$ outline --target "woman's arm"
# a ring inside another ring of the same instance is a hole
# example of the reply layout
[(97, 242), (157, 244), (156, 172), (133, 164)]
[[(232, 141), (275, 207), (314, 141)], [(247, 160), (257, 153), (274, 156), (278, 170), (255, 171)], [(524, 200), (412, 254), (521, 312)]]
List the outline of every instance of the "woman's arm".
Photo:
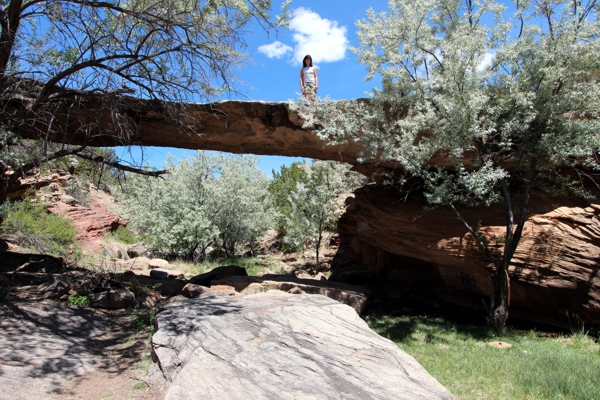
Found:
[(317, 73), (317, 69), (314, 67), (313, 67), (315, 79), (315, 92), (317, 91), (319, 86)]
[(303, 74), (303, 70), (301, 67), (300, 72), (300, 84), (302, 93), (304, 94), (304, 89)]

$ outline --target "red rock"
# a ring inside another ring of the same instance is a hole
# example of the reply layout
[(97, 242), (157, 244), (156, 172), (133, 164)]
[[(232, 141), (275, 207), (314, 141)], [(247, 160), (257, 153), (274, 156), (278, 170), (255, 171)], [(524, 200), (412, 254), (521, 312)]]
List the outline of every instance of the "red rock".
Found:
[[(445, 299), (482, 309), (481, 299), (488, 299), (492, 267), (471, 236), (452, 211), (441, 209), (424, 211), (424, 200), (416, 196), (409, 197), (407, 201), (397, 202), (392, 189), (370, 186), (369, 192), (360, 188), (339, 223), (339, 229), (342, 240), (338, 260), (351, 259), (366, 266), (370, 274), (391, 273), (380, 278), (405, 284), (426, 286), (441, 294)], [(600, 222), (595, 214), (585, 210), (589, 207), (597, 210), (582, 200), (570, 198), (550, 198), (537, 193), (530, 206), (531, 213), (509, 270), (511, 289), (511, 315), (561, 325), (569, 325), (565, 314), (577, 315), (587, 324), (600, 325)], [(473, 224), (482, 223), (481, 229), (495, 249), (503, 248), (505, 212), (501, 206), (459, 209), (464, 218)], [(559, 203), (559, 207), (550, 206)]]

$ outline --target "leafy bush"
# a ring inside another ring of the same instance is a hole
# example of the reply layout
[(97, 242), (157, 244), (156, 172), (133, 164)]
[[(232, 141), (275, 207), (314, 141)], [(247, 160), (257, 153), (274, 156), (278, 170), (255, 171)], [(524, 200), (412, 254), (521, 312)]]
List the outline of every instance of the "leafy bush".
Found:
[(2, 226), (5, 233), (19, 244), (41, 253), (54, 254), (72, 260), (80, 255), (80, 250), (76, 243), (76, 231), (72, 222), (64, 219), (58, 215), (48, 212), (45, 205), (33, 202), (31, 196), (26, 196), (24, 200), (4, 208), (5, 214)]
[(113, 238), (119, 242), (129, 245), (136, 243), (140, 241), (138, 237), (132, 231), (127, 228), (123, 226), (119, 226), (116, 231), (112, 233)]
[(335, 201), (338, 197), (361, 184), (361, 175), (351, 171), (347, 165), (329, 161), (316, 161), (311, 164), (299, 163), (287, 170), (282, 169), (281, 173), (271, 185), (271, 189), (275, 194), (282, 217), (280, 221), (283, 225), (284, 233), (283, 241), (284, 249), (297, 250), (301, 249), (312, 239), (316, 242), (317, 260), (318, 264), (319, 250), (323, 232), (334, 228), (344, 206), (342, 202)]
[(184, 258), (192, 260), (204, 258), (208, 248), (213, 246), (220, 253), (230, 257), (234, 256), (241, 244), (254, 243), (258, 237), (275, 223), (271, 197), (268, 192), (268, 179), (257, 166), (258, 158), (251, 156), (229, 156), (208, 152), (197, 152), (195, 157), (182, 159), (177, 164), (171, 157), (167, 162), (166, 168), (172, 173), (164, 179), (158, 179), (136, 176), (129, 177), (124, 202), (124, 210), (133, 227), (144, 235), (154, 238), (156, 247), (179, 254)]
[(86, 307), (90, 305), (90, 301), (88, 297), (87, 296), (79, 295), (71, 295), (69, 296), (68, 297), (68, 301), (73, 305), (79, 307)]

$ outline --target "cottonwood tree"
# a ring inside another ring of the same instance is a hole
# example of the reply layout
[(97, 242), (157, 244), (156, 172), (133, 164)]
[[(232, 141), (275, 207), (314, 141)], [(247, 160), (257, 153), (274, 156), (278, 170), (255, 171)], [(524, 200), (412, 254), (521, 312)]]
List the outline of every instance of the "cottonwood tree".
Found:
[(283, 240), (290, 248), (303, 248), (310, 239), (315, 240), (316, 258), (316, 264), (319, 265), (319, 254), (324, 231), (334, 228), (343, 208), (343, 204), (335, 201), (341, 194), (357, 187), (358, 174), (350, 171), (347, 165), (330, 161), (315, 161), (310, 164), (298, 162), (297, 167), (304, 171), (302, 178), (297, 180), (295, 187), (291, 189), (287, 196), (289, 208), (284, 215), (286, 228), (286, 233)]
[[(47, 145), (49, 141), (65, 143), (75, 127), (89, 136), (109, 125), (115, 144), (129, 144), (136, 131), (136, 119), (127, 108), (127, 96), (143, 99), (159, 99), (177, 103), (167, 108), (164, 117), (178, 121), (183, 101), (206, 101), (224, 93), (235, 91), (237, 80), (236, 71), (247, 59), (243, 35), (251, 20), (268, 31), (284, 23), (287, 15), (284, 4), (282, 17), (270, 18), (271, 0), (115, 0), (97, 1), (75, 0), (0, 0), (0, 150), (2, 157), (0, 164), (0, 204), (5, 201), (7, 186), (17, 180), (27, 168), (44, 161), (80, 152), (85, 148), (53, 148)], [(30, 139), (34, 130), (42, 141), (42, 148), (33, 160), (23, 160), (15, 157), (11, 149), (22, 144), (18, 135), (26, 130)], [(110, 115), (110, 125), (88, 114), (79, 121), (70, 112), (72, 108), (93, 98), (102, 102), (106, 115)], [(14, 171), (8, 179), (6, 173), (10, 168)]]
[[(381, 76), (382, 86), (374, 90), (369, 101), (306, 105), (307, 125), (316, 127), (322, 138), (339, 143), (359, 140), (366, 148), (364, 158), (399, 165), (401, 172), (395, 176), (398, 184), (419, 182), (430, 205), (451, 207), (493, 265), (489, 322), (494, 329), (502, 330), (508, 317), (509, 286), (508, 269), (521, 238), (532, 190), (552, 188), (557, 194), (569, 190), (585, 195), (589, 188), (597, 189), (598, 153), (600, 146), (600, 90), (596, 73), (600, 64), (600, 10), (597, 1), (563, 1), (559, 0), (517, 1), (508, 8), (491, 0), (389, 0), (389, 12), (377, 14), (368, 10), (367, 19), (357, 22), (360, 47), (352, 49), (367, 69), (366, 80)], [(506, 207), (505, 245), (499, 250), (492, 248), (473, 224), (477, 221), (466, 221), (457, 209), (458, 205), (488, 205), (498, 202)], [(434, 168), (428, 162), (435, 154), (449, 157), (454, 164), (449, 168)]]

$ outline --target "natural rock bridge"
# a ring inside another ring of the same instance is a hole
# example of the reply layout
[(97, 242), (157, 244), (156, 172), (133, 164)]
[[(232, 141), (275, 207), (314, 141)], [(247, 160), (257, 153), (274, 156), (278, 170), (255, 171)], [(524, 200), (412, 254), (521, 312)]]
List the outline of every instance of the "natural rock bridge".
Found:
[[(358, 283), (365, 283), (372, 279), (419, 286), (448, 301), (483, 309), (481, 300), (489, 296), (489, 280), (491, 269), (471, 236), (451, 212), (441, 209), (425, 212), (423, 200), (417, 196), (399, 200), (393, 191), (379, 185), (370, 185), (356, 191), (339, 223), (342, 242), (337, 258), (338, 264), (352, 263), (364, 267)], [(56, 126), (65, 126), (68, 118), (67, 134), (57, 128), (55, 140), (65, 137), (70, 144), (97, 146), (111, 146), (128, 144), (210, 150), (267, 155), (298, 156), (327, 160), (346, 161), (368, 176), (383, 166), (373, 163), (357, 163), (362, 147), (356, 143), (343, 146), (331, 146), (310, 131), (302, 129), (303, 122), (299, 115), (290, 111), (286, 103), (228, 101), (210, 104), (189, 104), (173, 113), (172, 105), (163, 102), (126, 99), (120, 106), (136, 124), (135, 134), (121, 135), (119, 123), (100, 97), (72, 106), (69, 119), (66, 112), (57, 115)], [(588, 324), (600, 326), (600, 200), (586, 201), (574, 198), (552, 197), (542, 193), (534, 193), (530, 206), (531, 213), (509, 272), (511, 283), (511, 315), (562, 325), (568, 325), (567, 314), (578, 316)], [(463, 209), (463, 216), (469, 221), (482, 221), (481, 230), (492, 243), (501, 248), (504, 232), (504, 210), (499, 207)], [(449, 165), (449, 160), (440, 155), (429, 161), (434, 165)], [(90, 125), (96, 127), (91, 130), (82, 128)]]

